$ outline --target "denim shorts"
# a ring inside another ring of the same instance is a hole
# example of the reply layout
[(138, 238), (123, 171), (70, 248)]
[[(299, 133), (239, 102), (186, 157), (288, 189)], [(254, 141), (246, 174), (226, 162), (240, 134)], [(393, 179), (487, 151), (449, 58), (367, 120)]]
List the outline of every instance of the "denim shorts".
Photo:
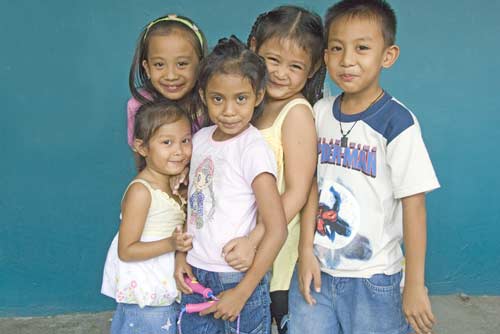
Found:
[[(266, 274), (247, 301), (240, 314), (240, 334), (271, 334), (269, 285), (269, 274)], [(237, 325), (237, 321), (232, 322), (216, 319), (211, 315), (201, 316), (197, 313), (188, 314), (186, 313), (182, 315), (181, 324), (182, 334), (223, 334), (236, 333)], [(198, 268), (192, 267), (192, 271), (194, 275), (201, 284), (212, 289), (216, 296), (223, 291), (236, 287), (238, 283), (243, 279), (244, 273), (236, 272), (224, 273), (210, 272)], [(182, 294), (181, 307), (190, 303), (200, 303), (206, 301), (203, 297), (198, 294)]]
[(376, 274), (369, 278), (348, 278), (334, 277), (325, 273), (321, 272), (321, 293), (315, 293), (313, 284), (311, 284), (311, 295), (316, 301), (315, 305), (308, 305), (299, 290), (297, 275), (295, 270), (292, 280), (289, 295), (289, 319), (288, 326), (289, 334), (300, 334), (304, 333), (327, 334), (405, 334), (414, 332), (408, 324), (403, 313), (400, 289), (400, 283), (402, 276), (401, 272), (392, 275)]
[(130, 304), (118, 303), (117, 308), (112, 319), (110, 334), (141, 334), (145, 333), (152, 334), (177, 334), (177, 329), (176, 324), (178, 315), (180, 311), (180, 307), (178, 303), (174, 303), (168, 306), (157, 306), (159, 307), (147, 306), (141, 308), (136, 304)]

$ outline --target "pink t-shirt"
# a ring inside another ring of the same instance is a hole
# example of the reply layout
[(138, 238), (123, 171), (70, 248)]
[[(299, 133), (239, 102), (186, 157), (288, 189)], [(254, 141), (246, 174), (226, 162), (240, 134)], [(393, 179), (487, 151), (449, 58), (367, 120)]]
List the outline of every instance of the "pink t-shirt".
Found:
[[(133, 97), (132, 97), (128, 100), (127, 105), (127, 135), (128, 143), (130, 147), (133, 147), (134, 136), (135, 116), (138, 110), (141, 106), (142, 104)], [(142, 89), (139, 93), (147, 99), (151, 99), (151, 95)]]
[(128, 100), (127, 105), (127, 132), (128, 146), (133, 147), (134, 136), (135, 116), (137, 112), (137, 111), (141, 105), (142, 104), (133, 97), (132, 97)]
[(276, 163), (273, 153), (257, 129), (251, 126), (236, 137), (221, 142), (211, 139), (217, 126), (211, 126), (199, 130), (193, 138), (193, 149), (189, 179), (187, 224), (189, 233), (193, 235), (193, 248), (188, 252), (187, 261), (193, 266), (212, 272), (236, 272), (225, 261), (222, 255), (222, 249), (226, 243), (235, 238), (247, 235), (255, 227), (257, 210), (256, 201), (252, 186), (253, 181), (260, 173), (269, 173), (276, 177)]

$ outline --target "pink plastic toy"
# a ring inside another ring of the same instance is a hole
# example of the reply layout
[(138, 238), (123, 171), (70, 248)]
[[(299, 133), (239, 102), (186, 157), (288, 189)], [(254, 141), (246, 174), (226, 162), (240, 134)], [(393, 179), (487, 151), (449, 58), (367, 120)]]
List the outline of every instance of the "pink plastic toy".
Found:
[(212, 300), (207, 302), (195, 304), (187, 304), (185, 307), (186, 311), (184, 312), (188, 313), (191, 313), (200, 312), (211, 306), (217, 301), (214, 300)]
[[(206, 302), (195, 304), (186, 304), (182, 309), (177, 322), (178, 328), (178, 333), (182, 334), (181, 326), (182, 316), (185, 313), (193, 313), (200, 312), (210, 307), (219, 300), (217, 298), (214, 294), (212, 290), (201, 285), (198, 281), (194, 279), (190, 279), (188, 276), (184, 276), (184, 282), (191, 288), (193, 292), (202, 295), (204, 298), (212, 300)], [(240, 321), (240, 316), (238, 316), (237, 321), (237, 333), (239, 333)]]
[(184, 276), (184, 280), (187, 285), (191, 288), (194, 293), (197, 293), (201, 295), (205, 298), (216, 299), (214, 295), (212, 290), (201, 285), (198, 281), (194, 279), (190, 279), (188, 276)]

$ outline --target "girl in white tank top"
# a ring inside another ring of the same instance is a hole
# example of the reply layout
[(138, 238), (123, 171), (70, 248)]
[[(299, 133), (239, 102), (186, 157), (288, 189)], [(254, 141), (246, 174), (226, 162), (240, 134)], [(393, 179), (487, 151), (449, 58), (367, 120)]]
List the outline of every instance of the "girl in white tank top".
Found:
[(174, 254), (176, 250), (186, 251), (190, 249), (192, 238), (181, 230), (185, 220), (184, 201), (172, 195), (169, 185), (170, 177), (179, 174), (189, 163), (191, 155), (191, 127), (188, 118), (178, 106), (161, 103), (141, 106), (136, 116), (134, 146), (137, 156), (139, 173), (126, 189), (121, 206), (121, 221), (120, 228), (109, 249), (105, 265), (101, 293), (115, 299), (118, 304), (111, 324), (111, 333), (127, 333), (131, 331), (139, 333), (176, 333), (175, 325), (179, 309), (176, 300), (178, 294), (174, 278)]

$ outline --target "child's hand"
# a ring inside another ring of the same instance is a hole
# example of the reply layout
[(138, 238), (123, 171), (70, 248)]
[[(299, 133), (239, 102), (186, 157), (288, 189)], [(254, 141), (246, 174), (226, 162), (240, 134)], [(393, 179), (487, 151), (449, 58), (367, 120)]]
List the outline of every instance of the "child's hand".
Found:
[(169, 182), (170, 187), (173, 194), (179, 196), (183, 196), (184, 198), (186, 194), (181, 194), (179, 190), (182, 186), (187, 187), (188, 183), (188, 181), (189, 167), (186, 166), (180, 174), (173, 176), (170, 177)]
[(191, 279), (195, 279), (195, 278), (192, 272), (191, 266), (187, 263), (186, 258), (186, 253), (182, 252), (177, 252), (175, 258), (175, 271), (174, 275), (177, 285), (181, 292), (187, 294), (191, 294), (192, 290), (184, 281), (184, 276), (187, 275)]
[(177, 226), (174, 231), (172, 235), (172, 240), (174, 248), (176, 251), (185, 252), (189, 251), (192, 247), (192, 242), (193, 236), (186, 232), (183, 232), (180, 226)]
[(248, 237), (238, 237), (230, 241), (224, 246), (222, 251), (225, 261), (234, 269), (243, 272), (247, 271), (252, 264), (255, 255), (256, 249), (255, 245), (252, 243)]
[(299, 288), (304, 298), (308, 304), (312, 305), (316, 304), (316, 300), (311, 296), (310, 291), (311, 281), (315, 282), (314, 283), (314, 287), (315, 291), (319, 293), (321, 288), (321, 273), (320, 266), (317, 259), (314, 255), (312, 251), (305, 251), (300, 254), (298, 262), (298, 278)]
[(403, 304), (403, 311), (408, 322), (416, 332), (418, 334), (425, 334), (430, 333), (435, 322), (435, 318), (432, 312), (430, 302), (426, 288), (422, 285), (407, 284), (404, 288), (402, 300)]
[(241, 297), (243, 296), (239, 293), (236, 288), (224, 291), (218, 295), (219, 301), (212, 306), (200, 312), (200, 315), (206, 315), (214, 312), (214, 318), (217, 319), (221, 318), (223, 320), (231, 321), (235, 321), (237, 317), (240, 313), (246, 303), (246, 299)]

